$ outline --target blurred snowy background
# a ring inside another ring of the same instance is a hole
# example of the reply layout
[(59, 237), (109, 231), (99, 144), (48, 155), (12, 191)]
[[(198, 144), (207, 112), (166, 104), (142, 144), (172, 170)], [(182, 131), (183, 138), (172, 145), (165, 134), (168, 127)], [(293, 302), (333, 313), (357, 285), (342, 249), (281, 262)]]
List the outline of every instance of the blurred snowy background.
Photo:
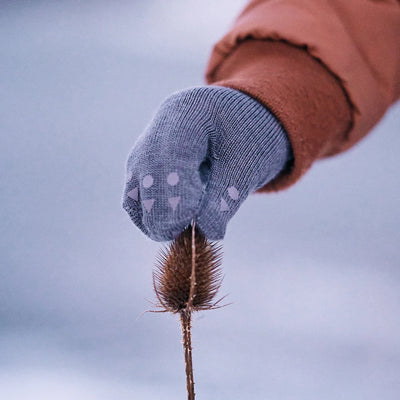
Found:
[[(125, 160), (134, 141), (146, 125), (160, 102), (171, 92), (203, 83), (203, 71), (213, 43), (224, 33), (246, 1), (241, 0), (163, 1), (0, 1), (0, 398), (9, 400), (46, 399), (124, 400), (129, 399), (184, 399), (186, 395), (183, 358), (178, 320), (166, 315), (147, 314), (138, 319), (140, 313), (150, 307), (145, 299), (153, 299), (151, 276), (152, 267), (159, 245), (146, 238), (130, 221), (121, 206)], [(197, 315), (194, 322), (194, 364), (198, 399), (251, 399), (398, 400), (400, 393), (400, 172), (400, 103), (396, 104), (363, 142), (347, 153), (318, 163), (298, 185), (280, 194), (251, 196), (230, 223), (224, 245), (224, 270), (226, 275), (222, 290), (234, 304), (220, 310)]]

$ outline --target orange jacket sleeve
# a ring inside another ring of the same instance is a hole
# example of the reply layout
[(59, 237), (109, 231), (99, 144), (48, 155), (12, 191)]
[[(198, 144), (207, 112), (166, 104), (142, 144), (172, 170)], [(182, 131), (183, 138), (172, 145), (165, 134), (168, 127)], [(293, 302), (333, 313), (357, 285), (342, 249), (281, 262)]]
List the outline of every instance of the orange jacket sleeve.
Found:
[(289, 186), (299, 179), (315, 160), (341, 152), (351, 147), (368, 133), (384, 114), (390, 105), (400, 97), (400, 1), (394, 0), (252, 0), (238, 18), (232, 28), (214, 47), (207, 69), (207, 82), (240, 90), (259, 100), (277, 116), (287, 131), (294, 153), (294, 163), (275, 179), (259, 191), (278, 190)]

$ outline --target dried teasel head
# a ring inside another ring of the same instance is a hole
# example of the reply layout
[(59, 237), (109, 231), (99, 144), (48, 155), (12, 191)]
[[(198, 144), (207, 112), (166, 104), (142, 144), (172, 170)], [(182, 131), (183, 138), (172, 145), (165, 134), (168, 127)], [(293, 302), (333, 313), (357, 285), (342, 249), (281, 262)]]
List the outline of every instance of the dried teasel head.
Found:
[[(223, 298), (215, 301), (215, 297), (221, 285), (223, 277), (221, 269), (222, 257), (221, 246), (214, 242), (208, 241), (202, 233), (195, 227), (189, 226), (166, 248), (162, 249), (157, 258), (156, 265), (153, 275), (153, 284), (158, 302), (157, 307), (166, 312), (178, 313), (184, 311), (196, 311), (216, 309)], [(191, 254), (195, 254), (194, 260)]]

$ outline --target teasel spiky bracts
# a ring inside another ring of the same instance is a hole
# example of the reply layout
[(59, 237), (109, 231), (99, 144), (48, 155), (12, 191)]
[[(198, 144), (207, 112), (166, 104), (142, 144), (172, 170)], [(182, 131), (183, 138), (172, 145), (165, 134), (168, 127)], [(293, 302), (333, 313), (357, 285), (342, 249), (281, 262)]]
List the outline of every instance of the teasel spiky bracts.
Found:
[(215, 301), (215, 297), (221, 285), (223, 277), (221, 269), (222, 255), (221, 246), (214, 242), (208, 241), (195, 225), (194, 219), (192, 225), (187, 228), (172, 242), (168, 248), (161, 250), (153, 274), (153, 284), (158, 303), (159, 312), (170, 312), (175, 314), (179, 313), (182, 326), (183, 344), (185, 356), (185, 365), (187, 382), (188, 400), (195, 400), (193, 373), (191, 337), (191, 312), (215, 309), (223, 306), (219, 305), (223, 298)]

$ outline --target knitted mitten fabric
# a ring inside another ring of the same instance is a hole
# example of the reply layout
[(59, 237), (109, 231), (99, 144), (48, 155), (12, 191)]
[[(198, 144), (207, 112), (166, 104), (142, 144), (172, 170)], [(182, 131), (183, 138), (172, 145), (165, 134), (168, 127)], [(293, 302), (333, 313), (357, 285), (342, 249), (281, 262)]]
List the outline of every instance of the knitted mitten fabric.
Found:
[(215, 86), (194, 87), (174, 94), (163, 102), (151, 123), (136, 142), (127, 159), (127, 176), (122, 205), (133, 221), (146, 235), (157, 241), (172, 240), (195, 218), (198, 227), (208, 239), (219, 240), (224, 237), (227, 223), (250, 193), (266, 184), (280, 173), (291, 156), (291, 148), (283, 128), (277, 119), (262, 105), (242, 92), (228, 88)]

